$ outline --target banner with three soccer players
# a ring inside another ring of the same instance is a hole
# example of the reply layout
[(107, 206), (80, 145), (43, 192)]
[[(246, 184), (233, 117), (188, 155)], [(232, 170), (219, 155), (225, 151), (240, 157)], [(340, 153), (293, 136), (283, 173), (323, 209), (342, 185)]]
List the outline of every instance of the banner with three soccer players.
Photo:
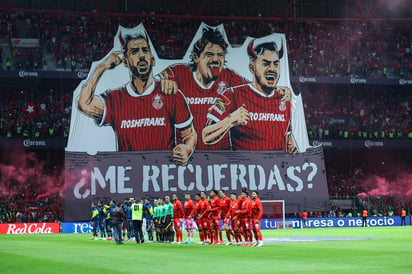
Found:
[(161, 197), (175, 193), (181, 194), (224, 189), (227, 193), (239, 194), (242, 187), (259, 192), (261, 199), (285, 199), (287, 212), (324, 209), (328, 200), (326, 177), (322, 148), (309, 146), (301, 95), (295, 94), (290, 83), (286, 39), (285, 35), (276, 33), (263, 37), (254, 38), (248, 37), (241, 46), (233, 47), (228, 41), (223, 25), (211, 26), (202, 23), (194, 37), (184, 57), (180, 60), (167, 60), (159, 58), (147, 32), (142, 24), (131, 29), (120, 26), (114, 38), (113, 48), (102, 60), (94, 62), (87, 77), (74, 91), (70, 131), (65, 160), (65, 221), (88, 220), (89, 202), (104, 199), (122, 200), (127, 197)]

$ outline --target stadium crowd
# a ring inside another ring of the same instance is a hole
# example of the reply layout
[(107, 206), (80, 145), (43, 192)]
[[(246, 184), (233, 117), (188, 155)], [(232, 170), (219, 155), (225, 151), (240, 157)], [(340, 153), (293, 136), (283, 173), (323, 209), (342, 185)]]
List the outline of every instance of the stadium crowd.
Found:
[[(387, 77), (406, 78), (412, 77), (412, 60), (411, 43), (412, 31), (407, 24), (396, 22), (360, 22), (352, 21), (330, 22), (323, 21), (305, 22), (279, 22), (235, 20), (205, 20), (212, 25), (223, 23), (230, 43), (241, 44), (247, 36), (260, 37), (274, 32), (285, 33), (288, 40), (288, 50), (290, 66), (293, 75), (316, 76), (355, 76), (365, 78), (383, 78)], [(113, 37), (119, 24), (129, 28), (143, 22), (160, 58), (171, 59), (181, 59), (187, 49), (198, 27), (198, 22), (191, 19), (144, 17), (139, 18), (106, 16), (101, 15), (87, 16), (79, 14), (61, 14), (8, 12), (0, 14), (0, 39), (9, 38), (34, 38), (39, 39), (46, 52), (53, 53), (57, 66), (66, 69), (88, 69), (92, 62), (105, 56), (112, 47)], [(24, 65), (31, 65), (33, 70), (40, 68), (43, 62), (30, 60)], [(19, 61), (12, 56), (12, 68), (18, 68)], [(27, 59), (32, 59), (30, 55)]]
[(396, 87), (376, 86), (359, 86), (353, 87), (335, 85), (313, 85), (311, 86), (299, 86), (298, 90), (302, 92), (309, 138), (314, 139), (330, 139), (334, 138), (343, 139), (353, 138), (374, 139), (393, 139), (412, 138), (412, 121), (409, 115), (411, 108), (412, 96), (406, 91)]
[(47, 90), (49, 91), (25, 91), (9, 93), (4, 92), (0, 92), (0, 135), (9, 138), (15, 137), (34, 138), (50, 138), (56, 136), (61, 136), (68, 137), (71, 109), (72, 97), (71, 93), (65, 94), (61, 91)]
[[(412, 121), (409, 117), (412, 99), (407, 92), (395, 87), (367, 87), (357, 86), (356, 88), (344, 86), (318, 85), (305, 85), (299, 84), (295, 90), (302, 93), (308, 132), (310, 139), (345, 139), (352, 138), (375, 139), (399, 139), (412, 138)], [(15, 137), (48, 138), (55, 136), (68, 136), (72, 103), (72, 90), (65, 91), (59, 90), (40, 90), (36, 91), (12, 92), (0, 92), (0, 136), (11, 138)], [(368, 100), (372, 95), (375, 100)]]

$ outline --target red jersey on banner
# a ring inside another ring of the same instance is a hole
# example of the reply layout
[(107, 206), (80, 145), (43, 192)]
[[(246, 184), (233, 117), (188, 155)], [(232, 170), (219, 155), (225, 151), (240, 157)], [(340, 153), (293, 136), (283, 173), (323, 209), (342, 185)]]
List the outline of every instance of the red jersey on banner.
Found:
[(165, 95), (160, 90), (160, 82), (155, 82), (141, 95), (136, 93), (129, 84), (125, 87), (116, 90), (108, 91), (101, 96), (103, 100), (105, 107), (102, 119), (100, 126), (104, 125), (108, 125), (112, 126), (116, 134), (118, 144), (118, 151), (155, 150), (160, 150), (171, 149), (175, 144), (175, 128), (180, 129), (187, 128), (191, 124), (193, 119), (189, 108), (186, 103), (183, 94), (179, 91), (174, 95)]
[(188, 200), (186, 200), (184, 204), (184, 218), (190, 218), (188, 217), (194, 218), (195, 210), (195, 206), (194, 202), (190, 199)]
[(271, 95), (265, 95), (249, 84), (239, 86), (231, 88), (227, 90), (219, 97), (219, 101), (210, 108), (207, 118), (217, 122), (223, 119), (240, 107), (244, 105), (249, 112), (250, 116), (250, 120), (247, 125), (233, 127), (230, 132), (233, 149), (254, 150), (281, 150), (286, 151), (287, 145), (287, 134), (289, 127), (291, 116), (291, 107), (290, 102), (281, 102), (282, 95), (274, 91)]
[[(197, 79), (195, 73), (191, 71), (189, 66), (181, 64), (182, 65), (176, 65), (168, 68), (161, 74), (161, 78), (168, 79), (176, 81), (178, 88), (182, 91), (191, 110), (194, 118), (193, 123), (198, 136), (201, 136), (203, 128), (205, 127), (207, 121), (206, 117), (208, 110), (215, 102), (219, 94), (222, 94), (227, 88), (245, 83), (244, 79), (229, 69), (222, 69), (222, 70), (217, 80), (208, 88), (204, 87)], [(197, 143), (196, 150), (219, 150), (230, 149), (229, 137), (227, 134), (218, 144), (212, 145), (204, 145), (200, 137)]]

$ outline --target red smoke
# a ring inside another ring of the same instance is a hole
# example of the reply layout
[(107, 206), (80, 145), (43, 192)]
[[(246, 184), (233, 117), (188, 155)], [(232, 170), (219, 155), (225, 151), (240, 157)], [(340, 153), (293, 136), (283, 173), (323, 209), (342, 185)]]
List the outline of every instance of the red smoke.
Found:
[(367, 177), (364, 181), (360, 183), (365, 190), (368, 196), (373, 196), (396, 195), (407, 195), (408, 199), (412, 199), (412, 174), (404, 172), (397, 176), (393, 176), (387, 177), (376, 175), (371, 175)]
[(58, 164), (53, 167), (47, 167), (45, 162), (39, 159), (35, 153), (22, 150), (15, 150), (7, 153), (7, 159), (3, 159), (3, 163), (0, 163), (0, 199), (9, 200), (13, 199), (16, 200), (34, 201), (44, 197), (58, 199), (63, 188), (64, 184), (64, 177), (61, 168)]

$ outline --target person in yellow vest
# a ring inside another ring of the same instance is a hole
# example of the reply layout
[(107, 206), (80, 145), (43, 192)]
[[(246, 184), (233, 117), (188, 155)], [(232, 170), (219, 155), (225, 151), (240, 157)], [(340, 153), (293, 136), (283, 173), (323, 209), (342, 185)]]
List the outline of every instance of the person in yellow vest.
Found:
[(367, 226), (367, 222), (368, 212), (365, 208), (362, 212), (362, 226), (365, 227)]
[(401, 226), (406, 226), (406, 219), (405, 221), (407, 213), (405, 209), (403, 208), (402, 207), (401, 214)]
[(131, 205), (132, 216), (132, 220), (136, 242), (137, 244), (141, 244), (144, 243), (144, 238), (142, 229), (143, 217), (143, 199), (139, 198), (137, 198), (135, 202)]

